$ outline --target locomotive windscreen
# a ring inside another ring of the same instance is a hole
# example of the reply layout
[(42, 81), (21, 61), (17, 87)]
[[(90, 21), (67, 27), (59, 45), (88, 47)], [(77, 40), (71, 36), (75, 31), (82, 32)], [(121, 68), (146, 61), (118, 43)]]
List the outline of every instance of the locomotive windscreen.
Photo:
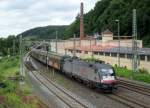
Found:
[(114, 76), (114, 74), (115, 74), (113, 69), (111, 68), (102, 68), (104, 69), (99, 69), (98, 72), (99, 72), (101, 76), (106, 76), (111, 75), (109, 76)]

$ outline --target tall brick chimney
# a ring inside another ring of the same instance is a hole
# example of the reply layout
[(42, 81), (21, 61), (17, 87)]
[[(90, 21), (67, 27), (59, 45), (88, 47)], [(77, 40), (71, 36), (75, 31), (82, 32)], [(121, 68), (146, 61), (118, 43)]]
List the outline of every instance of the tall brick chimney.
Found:
[(83, 2), (81, 2), (80, 13), (80, 39), (82, 40), (84, 37), (84, 14), (83, 10), (84, 10)]

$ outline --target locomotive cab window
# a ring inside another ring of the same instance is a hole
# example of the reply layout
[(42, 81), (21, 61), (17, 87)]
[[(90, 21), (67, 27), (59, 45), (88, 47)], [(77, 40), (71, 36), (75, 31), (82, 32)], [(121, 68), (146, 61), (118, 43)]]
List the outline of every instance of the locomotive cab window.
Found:
[(99, 69), (98, 72), (99, 72), (101, 76), (114, 76), (114, 72), (113, 69), (109, 68), (108, 69), (104, 68), (103, 69)]

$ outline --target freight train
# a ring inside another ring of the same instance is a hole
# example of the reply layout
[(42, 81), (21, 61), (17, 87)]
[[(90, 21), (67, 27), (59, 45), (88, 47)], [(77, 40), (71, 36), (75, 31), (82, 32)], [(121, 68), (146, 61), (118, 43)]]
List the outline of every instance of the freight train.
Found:
[(49, 66), (55, 69), (60, 71), (62, 73), (80, 81), (87, 84), (91, 87), (97, 88), (103, 90), (112, 92), (113, 90), (117, 88), (117, 82), (115, 72), (112, 66), (111, 65), (97, 62), (90, 63), (75, 57), (71, 57), (66, 55), (62, 56), (53, 52), (46, 53), (48, 52), (41, 50), (35, 49), (30, 52), (30, 54), (31, 56), (41, 62), (48, 65)]

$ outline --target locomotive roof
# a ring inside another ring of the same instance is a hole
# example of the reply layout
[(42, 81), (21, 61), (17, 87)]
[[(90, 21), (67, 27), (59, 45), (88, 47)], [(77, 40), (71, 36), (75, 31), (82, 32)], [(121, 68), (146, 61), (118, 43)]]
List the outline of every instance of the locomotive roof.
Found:
[(106, 68), (104, 69), (108, 68), (112, 68), (112, 66), (108, 64), (101, 63), (95, 62), (92, 63), (84, 61), (85, 60), (77, 59), (72, 59), (73, 61), (73, 63), (83, 66), (90, 67), (95, 69), (102, 68)]
[(112, 68), (112, 66), (108, 64), (103, 64), (97, 63), (96, 62), (95, 67), (100, 68), (106, 68), (104, 69), (108, 68)]

